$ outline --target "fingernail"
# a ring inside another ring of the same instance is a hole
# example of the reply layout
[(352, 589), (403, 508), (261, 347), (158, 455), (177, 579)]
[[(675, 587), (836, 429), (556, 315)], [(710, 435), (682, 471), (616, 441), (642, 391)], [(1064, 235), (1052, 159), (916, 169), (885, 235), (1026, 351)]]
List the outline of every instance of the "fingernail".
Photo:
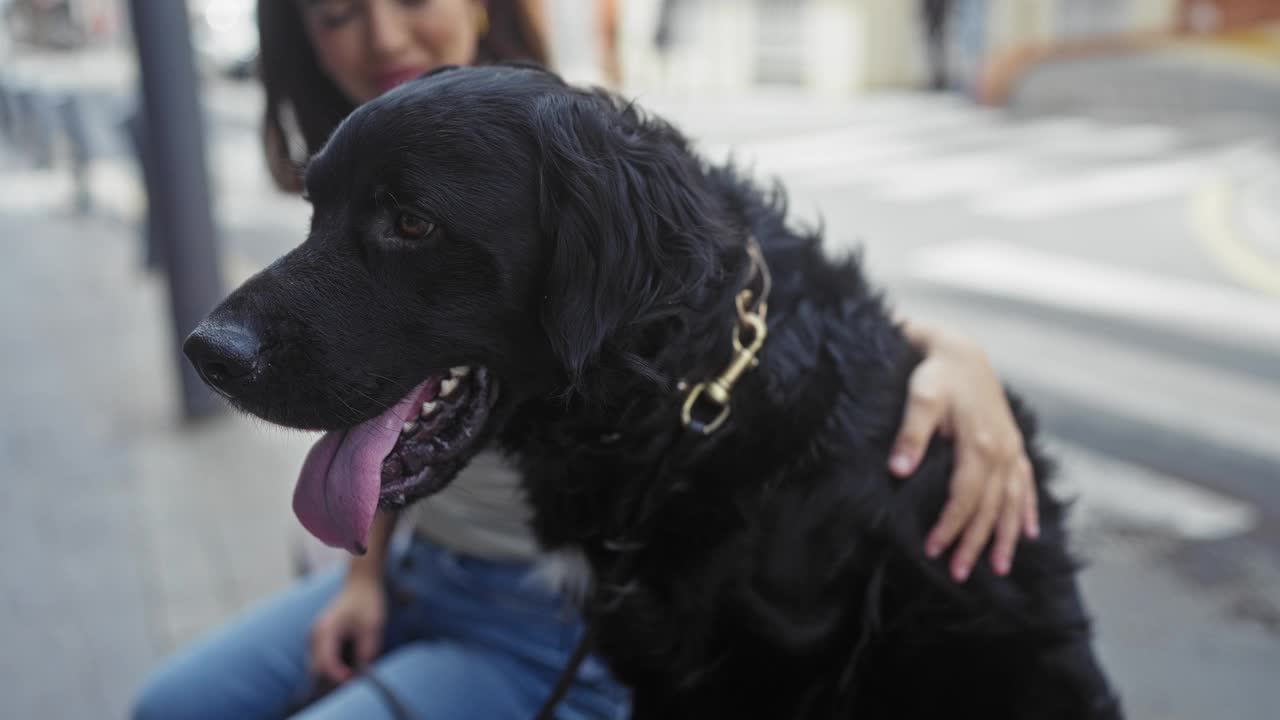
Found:
[(925, 555), (930, 558), (935, 558), (940, 554), (941, 550), (940, 544), (935, 541), (931, 540), (925, 543)]
[(891, 457), (890, 466), (893, 471), (900, 474), (905, 474), (910, 472), (912, 462), (910, 456), (904, 452), (897, 452)]
[(953, 570), (953, 576), (956, 581), (961, 582), (966, 581), (969, 575), (970, 569), (967, 565), (960, 564), (954, 567)]
[(997, 574), (1001, 576), (1007, 575), (1010, 570), (1010, 561), (1006, 558), (998, 558), (994, 563), (994, 569)]
[(1040, 528), (1038, 523), (1034, 523), (1029, 526), (1028, 531), (1029, 537), (1033, 539), (1038, 539), (1040, 535)]

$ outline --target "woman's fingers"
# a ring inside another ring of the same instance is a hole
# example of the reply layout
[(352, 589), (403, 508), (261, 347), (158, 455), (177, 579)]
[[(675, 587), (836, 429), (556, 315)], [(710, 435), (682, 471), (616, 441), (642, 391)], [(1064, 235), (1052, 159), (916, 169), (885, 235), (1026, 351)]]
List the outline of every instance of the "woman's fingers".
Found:
[(322, 617), (313, 628), (310, 637), (310, 664), (313, 672), (336, 683), (342, 683), (350, 677), (352, 671), (342, 662), (341, 655), (342, 636), (335, 624)]
[(1029, 539), (1035, 539), (1039, 537), (1040, 531), (1038, 512), (1038, 500), (1033, 473), (1029, 479), (1030, 485), (1029, 490), (1024, 503), (1024, 514), (1023, 527), (1024, 535)]
[(381, 628), (370, 626), (361, 629), (356, 638), (356, 658), (359, 669), (365, 668), (377, 658), (381, 643), (382, 635)]
[(933, 434), (937, 431), (947, 412), (947, 405), (941, 394), (935, 390), (930, 376), (922, 369), (912, 379), (903, 420), (890, 457), (890, 470), (899, 477), (906, 477), (914, 472), (928, 445)]
[(1025, 501), (1029, 490), (1030, 480), (1030, 469), (1023, 460), (1015, 463), (1005, 474), (1004, 495), (1000, 502), (999, 516), (996, 524), (994, 541), (990, 557), (992, 569), (999, 575), (1006, 575), (1010, 570), (1019, 536), (1019, 531), (1024, 521), (1027, 505)]
[(937, 524), (930, 532), (926, 540), (925, 550), (928, 557), (937, 557), (950, 546), (974, 517), (985, 495), (986, 485), (984, 478), (986, 470), (977, 459), (969, 455), (962, 455), (952, 478), (950, 496)]
[(984, 548), (990, 545), (990, 566), (1001, 575), (1010, 570), (1018, 538), (1039, 536), (1038, 510), (1032, 468), (1024, 447), (1022, 435), (997, 374), (981, 347), (964, 337), (904, 320), (901, 325), (909, 340), (925, 357), (912, 374), (904, 417), (889, 462), (892, 474), (905, 478), (916, 471), (933, 434), (942, 430), (955, 438), (955, 468), (951, 481), (951, 494), (939, 520), (926, 539), (925, 553), (934, 558), (961, 539), (951, 555), (951, 571), (959, 579), (967, 578)]
[(950, 568), (953, 579), (962, 583), (967, 579), (982, 548), (986, 545), (998, 516), (1004, 489), (1002, 483), (987, 481), (977, 509), (965, 528), (962, 538), (951, 558)]

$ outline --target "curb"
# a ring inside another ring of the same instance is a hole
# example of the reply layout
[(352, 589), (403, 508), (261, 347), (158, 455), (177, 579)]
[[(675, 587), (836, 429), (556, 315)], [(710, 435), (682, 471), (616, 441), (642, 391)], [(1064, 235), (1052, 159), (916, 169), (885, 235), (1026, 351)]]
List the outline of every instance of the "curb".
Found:
[(1257, 75), (1259, 68), (1280, 73), (1280, 23), (1205, 35), (1171, 30), (1095, 37), (1041, 45), (1025, 46), (997, 53), (983, 63), (975, 88), (975, 98), (981, 105), (996, 106), (1006, 104), (1017, 86), (1038, 67), (1048, 64), (1108, 55), (1117, 56), (1160, 50), (1184, 51), (1190, 54), (1198, 53), (1211, 56), (1221, 64), (1238, 66), (1242, 71)]
[(1137, 35), (1111, 36), (1069, 41), (1048, 45), (1034, 45), (1021, 47), (995, 54), (982, 65), (976, 85), (975, 97), (979, 104), (990, 106), (1006, 105), (1016, 86), (1037, 67), (1046, 64), (1102, 55), (1119, 55), (1133, 53), (1165, 46), (1171, 43), (1173, 35), (1167, 32)]

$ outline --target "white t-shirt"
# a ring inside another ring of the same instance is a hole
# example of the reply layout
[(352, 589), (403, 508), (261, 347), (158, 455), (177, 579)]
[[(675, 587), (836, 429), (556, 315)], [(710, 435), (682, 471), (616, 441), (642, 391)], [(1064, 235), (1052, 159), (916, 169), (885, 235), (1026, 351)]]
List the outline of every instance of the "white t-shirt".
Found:
[(539, 549), (529, 526), (531, 511), (522, 492), (518, 473), (495, 451), (481, 451), (459, 474), (449, 486), (435, 495), (410, 507), (400, 519), (410, 524), (415, 532), (457, 553), (501, 561), (529, 561), (538, 557)]

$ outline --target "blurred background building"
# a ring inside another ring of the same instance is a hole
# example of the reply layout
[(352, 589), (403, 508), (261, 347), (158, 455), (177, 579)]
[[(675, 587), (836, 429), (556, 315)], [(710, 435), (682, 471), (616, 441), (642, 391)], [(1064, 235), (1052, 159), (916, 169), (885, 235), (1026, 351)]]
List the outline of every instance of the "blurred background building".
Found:
[[(1075, 520), (1102, 649), (1136, 720), (1271, 719), (1280, 703), (1280, 329), (1280, 0), (535, 0), (558, 69), (574, 80), (609, 84), (678, 123), (710, 157), (732, 157), (789, 188), (798, 221), (824, 220), (832, 252), (861, 247), (874, 274), (904, 310), (978, 338), (1005, 376), (1035, 402), (1063, 466), (1062, 491), (1080, 497)], [(0, 408), (0, 639), (0, 718), (120, 717), (141, 674), (165, 653), (290, 579), (305, 548), (287, 501), (308, 439), (224, 413), (184, 421), (165, 257), (147, 231), (150, 213), (136, 124), (140, 76), (124, 0), (0, 0)], [(306, 205), (273, 189), (261, 157), (258, 129), (262, 98), (254, 79), (257, 40), (252, 0), (188, 0), (219, 268), (227, 283), (241, 280), (304, 238)]]

